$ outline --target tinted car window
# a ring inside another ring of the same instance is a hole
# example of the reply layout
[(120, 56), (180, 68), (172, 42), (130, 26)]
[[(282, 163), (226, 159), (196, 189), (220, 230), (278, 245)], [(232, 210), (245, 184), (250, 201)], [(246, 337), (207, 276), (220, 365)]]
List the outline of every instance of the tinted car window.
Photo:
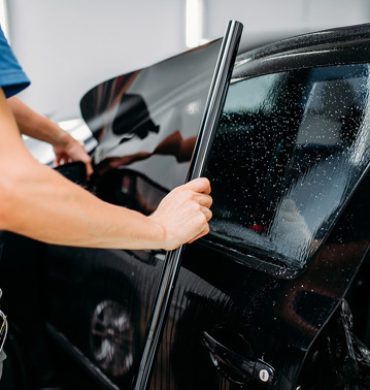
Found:
[(238, 80), (231, 84), (207, 167), (207, 174), (213, 183), (214, 207), (214, 218), (211, 224), (212, 232), (210, 239), (242, 253), (247, 251), (267, 258), (276, 263), (295, 268), (302, 267), (324, 239), (344, 202), (348, 197), (369, 161), (369, 65), (362, 64), (297, 70), (247, 79)]
[(176, 186), (184, 183), (189, 167), (189, 163), (200, 125), (208, 92), (221, 43), (220, 38), (203, 46), (188, 51), (145, 68), (113, 78), (100, 84), (88, 92), (81, 101), (81, 108), (83, 117), (99, 142), (92, 158), (100, 175), (117, 168), (128, 167), (130, 170), (146, 176), (156, 185), (166, 190), (162, 195)]

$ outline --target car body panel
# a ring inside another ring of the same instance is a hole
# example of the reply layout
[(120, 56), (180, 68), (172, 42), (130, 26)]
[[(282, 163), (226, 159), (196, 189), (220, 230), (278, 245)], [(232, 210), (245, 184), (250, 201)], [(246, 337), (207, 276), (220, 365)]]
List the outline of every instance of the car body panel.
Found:
[[(149, 389), (237, 389), (242, 382), (248, 389), (269, 388), (283, 390), (296, 389), (300, 372), (310, 347), (330, 319), (350, 285), (368, 250), (370, 243), (370, 225), (369, 210), (370, 186), (368, 146), (369, 138), (360, 139), (357, 132), (352, 144), (358, 139), (365, 149), (353, 182), (349, 182), (343, 197), (339, 199), (328, 224), (317, 245), (298, 266), (292, 266), (269, 248), (260, 253), (249, 243), (243, 249), (211, 233), (208, 237), (186, 248), (177, 284)], [(161, 133), (153, 110), (134, 96), (135, 105), (147, 111), (137, 116), (139, 125), (144, 121), (151, 131), (138, 127), (138, 133), (123, 130), (121, 135), (113, 129), (117, 111), (111, 112), (112, 102), (121, 100), (127, 90), (132, 95), (142, 94), (140, 85), (134, 90), (133, 83), (139, 73), (134, 72), (103, 84), (90, 92), (82, 103), (85, 118), (100, 142), (95, 157), (97, 168), (93, 190), (104, 200), (148, 213), (155, 209), (162, 197), (172, 188), (183, 181), (190, 157), (179, 158), (177, 147), (158, 152), (157, 146), (172, 134), (178, 140), (179, 121), (169, 120), (167, 130)], [(135, 331), (133, 374), (141, 354), (163, 264), (164, 252), (99, 250), (48, 246), (45, 257), (48, 321), (99, 367), (99, 362), (90, 356), (84, 333), (88, 330), (81, 326), (82, 310), (98, 289), (102, 301), (121, 291), (123, 300), (132, 314), (131, 321)], [(369, 25), (311, 34), (283, 41), (254, 51), (238, 57), (232, 84), (270, 74), (307, 74), (307, 81), (312, 69), (370, 62), (368, 46)], [(237, 205), (227, 197), (235, 194), (240, 181), (232, 172), (247, 172), (239, 158), (250, 151), (239, 138), (215, 138), (214, 151), (225, 149), (227, 153), (210, 156), (209, 174), (214, 182), (215, 214), (227, 219), (233, 212), (243, 217), (245, 203)], [(247, 361), (264, 361), (275, 369), (275, 381), (268, 387), (259, 381), (243, 378), (233, 364), (224, 363), (221, 367), (204, 342), (205, 332)], [(297, 103), (279, 114), (287, 120), (286, 131), (295, 126), (294, 122), (309, 100), (296, 98)], [(185, 125), (191, 131), (179, 137), (183, 140), (196, 135), (191, 120)], [(248, 224), (243, 232), (251, 231), (260, 234), (260, 220), (254, 225)], [(117, 386), (127, 387), (127, 382), (107, 374)], [(363, 134), (368, 135), (367, 117), (361, 116)], [(186, 90), (186, 104), (193, 101)], [(159, 107), (164, 119), (168, 114)], [(225, 180), (217, 183), (217, 174)], [(256, 155), (257, 164), (264, 160)], [(294, 97), (300, 95), (293, 87)], [(321, 179), (329, 177), (319, 172)], [(123, 120), (121, 126), (126, 127), (127, 121)], [(229, 169), (230, 178), (224, 173)], [(133, 150), (128, 146), (133, 141)]]

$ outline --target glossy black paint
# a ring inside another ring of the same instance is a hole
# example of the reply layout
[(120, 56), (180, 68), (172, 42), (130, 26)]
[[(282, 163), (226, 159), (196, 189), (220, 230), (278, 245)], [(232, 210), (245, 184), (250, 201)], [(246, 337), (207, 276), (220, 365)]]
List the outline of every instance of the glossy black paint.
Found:
[[(276, 380), (267, 388), (282, 389), (296, 389), (299, 373), (310, 347), (334, 312), (349, 286), (369, 247), (370, 227), (368, 219), (363, 220), (362, 215), (368, 214), (369, 174), (364, 172), (362, 179), (342, 210), (330, 234), (304, 269), (299, 273), (287, 278), (277, 268), (275, 273), (260, 259), (252, 254), (245, 253), (246, 261), (231, 248), (215, 246), (211, 237), (186, 248), (167, 323), (152, 379), (149, 389), (237, 389), (241, 379), (230, 364), (220, 375), (214, 368), (207, 349), (202, 343), (204, 331), (226, 348), (252, 361), (262, 360), (275, 370)], [(137, 253), (113, 251), (94, 251), (63, 249), (52, 249), (50, 258), (56, 271), (55, 261), (70, 269), (65, 275), (77, 274), (81, 288), (90, 279), (102, 280), (109, 285), (116, 279), (130, 290), (130, 309), (135, 313), (141, 351), (145, 338), (145, 331), (162, 267), (157, 253)], [(254, 76), (293, 68), (352, 63), (368, 61), (366, 45), (369, 26), (297, 38), (239, 57), (234, 73), (235, 82), (250, 74)], [(97, 183), (97, 192), (104, 191), (108, 182), (110, 201), (122, 204), (122, 193), (130, 199), (137, 199), (137, 184), (133, 186), (133, 191), (119, 191), (120, 184), (135, 180), (135, 169), (128, 166), (103, 172)], [(149, 200), (156, 191), (165, 194), (160, 185), (147, 181), (144, 194)], [(249, 389), (266, 388), (263, 384), (252, 380), (244, 386)], [(78, 339), (66, 326), (61, 328), (78, 345)], [(52, 321), (60, 326), (62, 320), (51, 317)], [(76, 254), (83, 259), (77, 268)], [(137, 178), (145, 179), (142, 170)], [(147, 204), (141, 199), (132, 202)], [(64, 273), (57, 270), (56, 276)]]
[[(238, 389), (241, 385), (250, 390), (260, 389), (293, 390), (301, 384), (299, 374), (313, 346), (334, 315), (338, 306), (350, 287), (363, 260), (367, 256), (370, 243), (370, 174), (364, 163), (364, 169), (351, 194), (345, 200), (328, 234), (303, 268), (296, 272), (288, 274), (251, 250), (243, 254), (230, 247), (219, 245), (212, 236), (185, 248), (182, 263), (149, 388), (154, 389)], [(46, 319), (50, 326), (65, 336), (63, 343), (69, 342), (81, 351), (96, 368), (95, 376), (109, 378), (99, 382), (106, 389), (129, 388), (143, 349), (147, 329), (163, 267), (164, 252), (100, 250), (47, 246), (43, 255), (43, 285)], [(294, 69), (370, 62), (368, 45), (370, 26), (364, 25), (318, 33), (290, 39), (248, 53), (239, 57), (233, 75), (234, 83), (244, 78)], [(115, 155), (100, 154), (103, 149), (96, 150), (97, 175), (91, 189), (105, 200), (150, 213), (171, 187), (184, 178), (182, 173), (188, 166), (187, 162), (177, 171), (181, 154), (172, 153), (169, 171), (163, 169), (164, 160), (157, 163), (152, 154), (159, 143), (149, 137), (160, 133), (162, 126), (157, 133), (149, 131), (145, 147), (134, 149), (136, 157), (145, 157), (144, 152), (150, 153), (150, 158), (138, 166), (129, 159), (111, 160)], [(116, 377), (102, 371), (101, 362), (91, 354), (89, 329), (91, 316), (97, 302), (120, 301), (131, 315), (130, 321), (134, 331), (133, 366), (125, 377)], [(114, 80), (90, 92), (89, 105), (81, 105), (91, 111), (86, 117), (91, 124), (95, 107), (99, 118), (111, 90), (117, 92)], [(274, 371), (275, 381), (267, 385), (247, 376), (239, 367), (243, 358), (245, 362), (264, 362)], [(106, 131), (105, 151), (113, 150), (122, 139)], [(218, 354), (223, 354), (222, 365), (215, 366), (215, 344)], [(241, 359), (228, 359), (224, 351), (230, 351)], [(109, 121), (96, 129), (101, 137)], [(120, 77), (125, 86), (133, 74)], [(156, 129), (158, 122), (154, 119), (150, 128)], [(212, 347), (208, 340), (214, 340)]]
[(345, 64), (368, 62), (369, 50), (369, 24), (359, 25), (327, 30), (298, 36), (282, 40), (245, 53), (239, 56), (237, 60), (238, 65), (234, 72), (234, 76), (237, 80), (240, 77), (264, 74), (292, 69)]
[(107, 81), (90, 90), (81, 100), (81, 108), (83, 117), (99, 141), (93, 156), (99, 179), (104, 179), (106, 173), (118, 167), (130, 165), (130, 169), (142, 174), (168, 190), (185, 182), (188, 169), (188, 162), (191, 158), (202, 117), (221, 41), (216, 40), (208, 44), (156, 64)]

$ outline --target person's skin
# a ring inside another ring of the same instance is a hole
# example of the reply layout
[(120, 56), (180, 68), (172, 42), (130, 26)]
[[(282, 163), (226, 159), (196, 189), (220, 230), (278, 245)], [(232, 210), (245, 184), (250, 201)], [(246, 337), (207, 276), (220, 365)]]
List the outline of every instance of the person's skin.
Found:
[(89, 156), (82, 145), (70, 135), (62, 129), (54, 122), (34, 111), (32, 109), (15, 97), (10, 97), (7, 101), (17, 123), (19, 129), (21, 133), (48, 143), (52, 145), (56, 156), (56, 164), (66, 163), (73, 161), (81, 161), (85, 163), (88, 175), (92, 174), (91, 160)]
[(208, 221), (212, 218), (211, 208), (210, 182), (204, 178), (195, 180), (175, 189), (163, 199), (156, 211), (149, 217), (128, 209), (103, 202), (88, 192), (66, 179), (50, 168), (42, 165), (32, 158), (22, 142), (16, 122), (1, 88), (0, 91), (0, 229), (15, 232), (48, 243), (74, 246), (128, 249), (174, 249), (183, 244), (191, 242), (209, 233)]

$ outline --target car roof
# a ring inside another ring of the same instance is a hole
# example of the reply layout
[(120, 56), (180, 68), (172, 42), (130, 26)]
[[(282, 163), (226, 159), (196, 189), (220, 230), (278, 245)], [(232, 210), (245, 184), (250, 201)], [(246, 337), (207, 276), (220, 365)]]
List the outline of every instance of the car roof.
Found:
[(292, 69), (320, 66), (366, 62), (370, 61), (370, 24), (363, 24), (353, 26), (337, 28), (311, 33), (296, 36), (271, 43), (238, 55), (233, 74), (233, 80), (237, 79), (260, 74), (270, 73)]

